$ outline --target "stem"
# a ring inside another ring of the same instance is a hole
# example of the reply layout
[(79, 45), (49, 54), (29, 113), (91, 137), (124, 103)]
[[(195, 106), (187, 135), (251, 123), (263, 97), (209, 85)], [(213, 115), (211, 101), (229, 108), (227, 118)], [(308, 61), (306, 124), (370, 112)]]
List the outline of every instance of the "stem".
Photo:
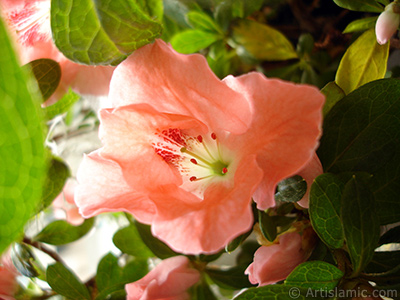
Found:
[(24, 236), (23, 242), (34, 247), (39, 250), (45, 253), (52, 258), (57, 262), (59, 262), (65, 265), (64, 261), (62, 259), (56, 252), (49, 248), (43, 245), (42, 243), (34, 241), (32, 239), (25, 237)]

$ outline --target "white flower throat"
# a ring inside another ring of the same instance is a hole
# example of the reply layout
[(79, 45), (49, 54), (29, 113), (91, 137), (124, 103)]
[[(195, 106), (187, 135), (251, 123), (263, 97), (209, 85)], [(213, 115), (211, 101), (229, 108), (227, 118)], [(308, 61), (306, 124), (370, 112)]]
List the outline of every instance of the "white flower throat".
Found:
[(183, 134), (180, 129), (172, 128), (156, 133), (155, 141), (152, 144), (155, 151), (160, 156), (168, 163), (177, 168), (181, 175), (183, 180), (182, 188), (197, 195), (197, 196), (202, 197), (205, 190), (211, 182), (224, 179), (228, 176), (229, 178), (231, 160), (227, 159), (230, 155), (221, 146), (215, 133), (210, 133), (204, 136), (200, 135), (196, 137), (193, 137)]

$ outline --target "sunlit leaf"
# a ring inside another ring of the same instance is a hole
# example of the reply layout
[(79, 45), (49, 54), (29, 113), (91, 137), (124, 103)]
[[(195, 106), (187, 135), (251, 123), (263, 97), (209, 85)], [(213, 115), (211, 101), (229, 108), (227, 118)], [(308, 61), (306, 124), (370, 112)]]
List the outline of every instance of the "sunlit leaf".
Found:
[(40, 202), (46, 166), (46, 155), (44, 149), (44, 129), (40, 110), (41, 96), (34, 88), (34, 79), (28, 77), (26, 73), (21, 70), (15, 56), (2, 21), (0, 20), (0, 127), (0, 164), (1, 168), (0, 177), (0, 254), (12, 242), (17, 238), (22, 231), (26, 222), (30, 218)]
[(267, 25), (249, 20), (241, 20), (233, 29), (233, 34), (232, 36), (235, 43), (234, 47), (240, 52), (242, 48), (250, 54), (256, 59), (261, 60), (273, 61), (297, 58), (298, 56), (289, 40), (279, 31)]
[(140, 6), (133, 0), (101, 0), (97, 1), (89, 0), (51, 0), (51, 26), (54, 40), (56, 45), (65, 56), (75, 62), (92, 65), (116, 65), (126, 58), (129, 54), (138, 48), (149, 43), (161, 34), (162, 26), (141, 10)]
[(325, 96), (326, 98), (325, 103), (323, 109), (323, 115), (326, 116), (327, 114), (334, 105), (345, 96), (345, 94), (341, 88), (333, 81), (334, 82), (329, 82), (326, 86), (325, 85), (321, 91)]
[(383, 8), (377, 1), (373, 0), (333, 0), (337, 5), (343, 8), (349, 9), (350, 10), (368, 12), (375, 12), (380, 13), (383, 9)]
[(70, 89), (62, 98), (52, 105), (44, 107), (44, 111), (48, 119), (50, 120), (59, 115), (67, 112), (72, 106), (75, 103), (80, 99), (80, 95), (79, 95), (75, 93)]
[(341, 61), (337, 71), (335, 81), (340, 88), (347, 94), (348, 94), (357, 88), (369, 82), (379, 79), (384, 78), (386, 72), (388, 55), (389, 53), (389, 42), (384, 45), (379, 45), (376, 40), (375, 30), (372, 28), (361, 35), (346, 51)]
[(222, 37), (218, 34), (195, 29), (190, 29), (181, 32), (175, 35), (170, 41), (173, 48), (178, 52), (186, 54), (194, 53), (201, 50), (206, 48), (220, 39)]

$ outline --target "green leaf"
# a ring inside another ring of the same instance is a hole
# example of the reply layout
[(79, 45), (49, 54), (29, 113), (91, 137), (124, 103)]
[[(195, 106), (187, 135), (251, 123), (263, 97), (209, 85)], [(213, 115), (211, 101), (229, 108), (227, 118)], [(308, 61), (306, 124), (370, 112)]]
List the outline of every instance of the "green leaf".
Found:
[(51, 25), (53, 37), (56, 45), (65, 56), (75, 62), (91, 65), (116, 65), (126, 58), (133, 51), (149, 43), (160, 35), (162, 28), (161, 24), (155, 21), (141, 10), (139, 5), (134, 0), (51, 0)]
[(63, 296), (67, 297), (68, 299), (81, 300), (90, 300), (91, 298), (88, 290), (78, 278), (67, 268), (61, 263), (57, 262), (47, 268), (46, 279), (47, 277), (47, 282), (53, 290)]
[(218, 300), (218, 299), (211, 290), (210, 287), (205, 280), (201, 280), (201, 282), (200, 282), (193, 287), (192, 286), (192, 291), (190, 299), (193, 300)]
[(77, 94), (70, 89), (69, 90), (60, 100), (58, 100), (55, 104), (45, 107), (44, 110), (48, 120), (50, 120), (59, 115), (67, 112), (72, 106), (74, 104), (80, 99), (80, 95)]
[(296, 175), (289, 178), (287, 178), (279, 182), (277, 186), (277, 191), (275, 194), (275, 199), (277, 203), (286, 202), (296, 202), (302, 199), (302, 198), (306, 192), (307, 188), (307, 183), (300, 175)]
[(232, 267), (224, 270), (220, 269), (207, 268), (205, 271), (215, 283), (224, 288), (231, 289), (240, 289), (249, 287), (253, 286), (248, 279), (248, 275), (243, 274), (249, 265), (240, 265), (238, 266)]
[(233, 33), (232, 37), (235, 44), (231, 45), (237, 50), (238, 54), (244, 50), (256, 59), (260, 60), (275, 61), (298, 58), (297, 54), (289, 40), (281, 33), (272, 27), (250, 20), (241, 20), (233, 29)]
[(30, 68), (32, 73), (36, 79), (43, 98), (43, 100), (47, 100), (55, 91), (60, 83), (61, 75), (61, 69), (59, 63), (53, 60), (49, 59), (38, 59), (27, 63), (26, 67)]
[(223, 33), (221, 29), (210, 16), (205, 13), (201, 11), (190, 11), (186, 16), (189, 24), (194, 28), (203, 31), (221, 34)]
[(252, 230), (249, 230), (249, 231), (241, 235), (240, 235), (231, 241), (226, 245), (225, 250), (227, 253), (231, 253), (232, 252), (240, 246), (247, 238), (250, 234), (251, 234)]
[(162, 259), (166, 259), (166, 258), (178, 255), (180, 255), (171, 249), (164, 243), (152, 235), (150, 226), (135, 221), (135, 225), (140, 236), (142, 240), (151, 251), (158, 257)]
[(389, 42), (384, 45), (379, 45), (376, 40), (375, 31), (373, 27), (371, 29), (362, 34), (346, 51), (341, 61), (337, 71), (335, 80), (338, 86), (347, 94), (367, 83), (379, 79), (384, 78), (386, 72), (389, 49)]
[(341, 215), (345, 238), (347, 246), (353, 266), (353, 276), (357, 276), (367, 265), (373, 257), (374, 251), (378, 244), (380, 233), (379, 219), (376, 213), (374, 196), (369, 189), (368, 183), (358, 176), (354, 176), (345, 186), (343, 193)]
[(119, 289), (124, 283), (119, 284), (121, 275), (121, 270), (118, 264), (118, 258), (111, 253), (109, 253), (103, 257), (99, 263), (97, 268), (96, 283), (99, 292), (100, 292), (110, 287), (119, 286), (115, 290)]
[(113, 237), (113, 242), (117, 248), (119, 248), (122, 252), (136, 257), (147, 258), (152, 257), (153, 253), (147, 247), (143, 242), (136, 227), (133, 225), (124, 228), (115, 233)]
[(311, 222), (314, 229), (324, 243), (333, 248), (342, 248), (344, 241), (344, 236), (340, 218), (341, 200), (342, 194), (344, 187), (344, 183), (333, 174), (326, 173), (317, 177), (311, 187), (310, 194), (310, 200), (309, 209)]
[(53, 245), (62, 245), (70, 243), (79, 239), (85, 235), (90, 231), (93, 226), (94, 222), (94, 218), (85, 220), (85, 221), (82, 225), (76, 226), (72, 225), (66, 221), (62, 220), (55, 221), (46, 226), (43, 230), (34, 237), (33, 240)]
[(186, 54), (194, 53), (206, 48), (217, 41), (221, 39), (220, 35), (213, 33), (199, 30), (195, 29), (190, 29), (181, 32), (177, 34), (172, 38), (170, 42), (173, 48), (178, 52)]
[(346, 95), (342, 89), (333, 81), (334, 82), (330, 82), (323, 87), (321, 91), (324, 95), (325, 95), (326, 99), (323, 109), (323, 116), (325, 117), (334, 105)]
[(244, 292), (234, 299), (237, 300), (295, 300), (303, 300), (310, 299), (319, 300), (323, 299), (317, 291), (313, 292), (311, 289), (307, 289), (294, 286), (284, 285), (268, 285), (263, 287), (251, 288)]
[(400, 82), (396, 79), (384, 79), (367, 84), (345, 97), (335, 105), (325, 118), (323, 126), (323, 134), (318, 151), (318, 155), (326, 172), (338, 173), (343, 172), (367, 172), (373, 175), (370, 187), (374, 194), (377, 202), (377, 211), (381, 224), (388, 224), (400, 221), (400, 203), (397, 198), (400, 193), (400, 145)]
[(370, 12), (374, 12), (378, 13), (382, 11), (383, 11), (383, 7), (374, 0), (334, 0), (335, 3), (339, 6), (346, 9), (357, 11)]
[(52, 202), (62, 191), (66, 181), (70, 175), (69, 167), (59, 158), (53, 156), (49, 164), (49, 168), (47, 172), (47, 176), (43, 187), (42, 204), (43, 204), (42, 209), (48, 207)]
[(260, 228), (262, 234), (268, 241), (272, 242), (276, 239), (277, 235), (277, 227), (272, 217), (267, 214), (266, 212), (258, 210), (258, 220)]
[(236, 18), (245, 19), (245, 18), (261, 8), (265, 1), (263, 0), (254, 0), (250, 1), (246, 0), (228, 0), (224, 1), (219, 1), (215, 9), (215, 18), (221, 26), (225, 29), (227, 29), (231, 23), (232, 19)]
[(347, 25), (348, 26), (344, 29), (343, 33), (350, 33), (360, 31), (364, 31), (374, 27), (378, 16), (373, 16), (375, 17), (370, 17), (356, 20)]
[(366, 273), (369, 273), (377, 275), (379, 274), (390, 273), (390, 271), (397, 268), (397, 272), (399, 277), (400, 275), (400, 270), (399, 272), (398, 268), (400, 265), (400, 251), (389, 251), (387, 252), (375, 252), (371, 261), (367, 266), (365, 270)]
[(0, 254), (12, 242), (17, 238), (22, 231), (27, 220), (31, 218), (41, 199), (42, 188), (45, 175), (47, 157), (44, 148), (44, 128), (40, 111), (41, 96), (35, 90), (33, 77), (28, 79), (27, 74), (20, 68), (2, 21), (0, 20), (0, 128), (0, 164), (1, 168), (0, 177)]
[(296, 267), (289, 275), (285, 281), (285, 284), (301, 287), (308, 288), (326, 290), (331, 290), (335, 288), (344, 274), (341, 270), (330, 264), (322, 261), (312, 261), (303, 263)]

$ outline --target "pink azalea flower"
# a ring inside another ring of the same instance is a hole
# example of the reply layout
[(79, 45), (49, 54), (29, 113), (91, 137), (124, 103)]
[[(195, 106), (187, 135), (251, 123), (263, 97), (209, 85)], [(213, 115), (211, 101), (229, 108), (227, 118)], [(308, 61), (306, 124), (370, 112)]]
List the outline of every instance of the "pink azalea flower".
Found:
[(75, 200), (83, 216), (90, 217), (105, 211), (125, 211), (131, 213), (140, 221), (152, 225), (152, 233), (175, 250), (184, 253), (211, 253), (217, 251), (236, 236), (250, 229), (253, 223), (251, 206), (252, 196), (261, 210), (275, 205), (274, 199), (275, 187), (279, 181), (295, 174), (312, 158), (320, 135), (321, 113), (324, 97), (316, 88), (268, 79), (258, 73), (251, 73), (237, 78), (230, 76), (221, 81), (210, 70), (203, 55), (180, 55), (162, 41), (159, 40), (136, 51), (115, 70), (111, 83), (109, 96), (114, 108), (100, 110), (100, 138), (105, 146), (85, 157), (78, 171), (78, 183)]
[(314, 234), (311, 230), (312, 233), (305, 231), (306, 234), (303, 233), (303, 237), (297, 232), (292, 232), (286, 233), (280, 236), (277, 244), (273, 244), (269, 246), (261, 246), (255, 253), (253, 263), (246, 269), (245, 274), (249, 275), (249, 281), (253, 284), (257, 284), (261, 286), (272, 284), (285, 279), (298, 265), (306, 261), (310, 253), (310, 249), (314, 248), (314, 243), (310, 243), (310, 240), (314, 240)]
[(46, 58), (57, 61), (60, 65), (62, 73), (60, 84), (53, 96), (46, 103), (51, 104), (60, 98), (70, 87), (78, 93), (98, 96), (107, 95), (109, 88), (109, 84), (114, 67), (102, 66), (88, 66), (75, 63), (69, 60), (57, 49), (52, 40), (50, 24), (50, 0), (0, 0), (0, 6), (2, 14), (9, 26), (10, 32), (14, 38), (21, 64), (25, 64), (37, 59)]
[(298, 204), (304, 208), (309, 208), (309, 197), (311, 186), (315, 178), (323, 173), (323, 170), (322, 165), (316, 153), (315, 153), (312, 158), (297, 174), (299, 175), (306, 181), (307, 185), (307, 190), (305, 194), (301, 200), (297, 202)]
[(17, 285), (16, 277), (18, 273), (13, 264), (10, 256), (8, 252), (1, 257), (0, 262), (0, 299), (9, 300), (14, 300), (13, 296), (16, 292), (18, 288), (18, 283)]
[(73, 225), (78, 225), (82, 224), (84, 220), (80, 214), (78, 208), (75, 204), (74, 199), (74, 194), (77, 183), (70, 178), (66, 183), (64, 187), (62, 192), (56, 197), (52, 204), (56, 210), (62, 210), (65, 212), (67, 221)]
[(400, 5), (395, 1), (386, 6), (384, 11), (380, 14), (377, 20), (375, 30), (378, 43), (382, 45), (387, 43), (387, 42), (393, 35), (397, 30), (400, 24)]
[(183, 256), (176, 256), (164, 260), (143, 278), (135, 282), (126, 285), (125, 287), (127, 294), (127, 300), (154, 300), (158, 299), (179, 300), (185, 300), (189, 299), (188, 289), (200, 280), (200, 273), (189, 266), (189, 260)]

